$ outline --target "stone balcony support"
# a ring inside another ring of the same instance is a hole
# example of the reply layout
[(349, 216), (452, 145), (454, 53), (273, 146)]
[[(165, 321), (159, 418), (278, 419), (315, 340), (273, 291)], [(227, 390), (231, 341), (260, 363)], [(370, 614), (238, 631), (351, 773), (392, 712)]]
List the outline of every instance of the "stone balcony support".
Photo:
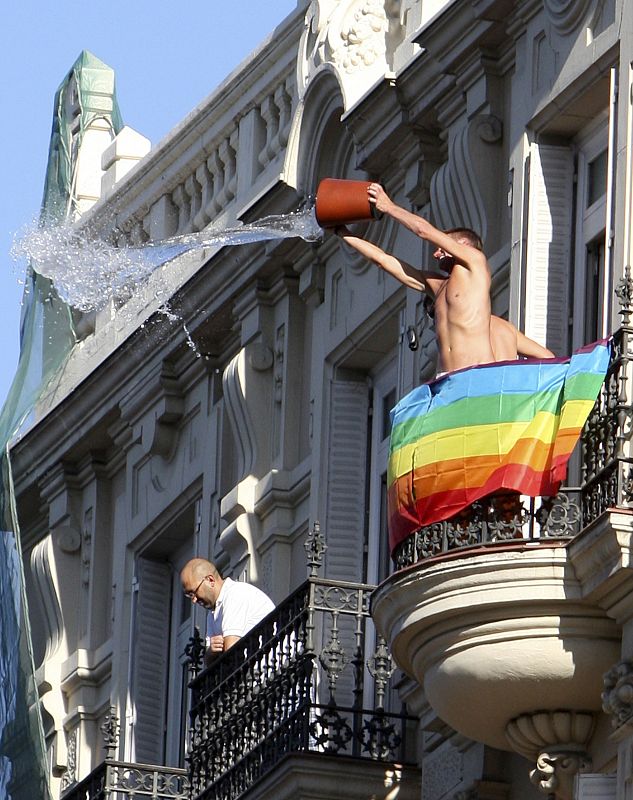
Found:
[[(606, 513), (595, 527), (568, 544), (550, 541), (513, 542), (473, 548), (429, 558), (391, 575), (372, 596), (372, 614), (379, 632), (388, 639), (396, 663), (423, 687), (426, 697), (437, 715), (460, 734), (498, 749), (518, 752), (535, 762), (531, 777), (540, 790), (564, 799), (571, 797), (575, 773), (590, 768), (589, 746), (602, 703), (603, 676), (621, 656), (622, 624), (619, 569), (628, 569), (628, 537), (617, 536)], [(599, 550), (607, 562), (599, 573), (587, 565)]]

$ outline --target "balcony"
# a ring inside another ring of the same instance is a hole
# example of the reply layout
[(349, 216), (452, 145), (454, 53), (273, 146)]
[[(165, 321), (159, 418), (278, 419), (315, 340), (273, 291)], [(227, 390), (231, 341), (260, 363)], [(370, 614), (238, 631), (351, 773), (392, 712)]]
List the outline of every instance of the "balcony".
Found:
[(633, 284), (628, 274), (616, 291), (621, 303), (622, 326), (614, 336), (611, 362), (599, 397), (584, 428), (579, 448), (580, 487), (563, 489), (558, 496), (524, 503), (517, 495), (488, 498), (459, 516), (417, 531), (399, 545), (394, 555), (398, 570), (377, 589), (372, 598), (372, 617), (390, 645), (396, 663), (420, 685), (435, 713), (459, 733), (499, 749), (519, 752), (538, 764), (530, 777), (545, 792), (569, 798), (575, 772), (589, 768), (591, 743), (602, 706), (603, 676), (621, 657), (622, 624), (633, 612), (623, 598), (632, 594), (628, 569), (632, 514), (631, 403), (632, 329), (629, 325)]
[(395, 667), (382, 637), (374, 635), (368, 608), (373, 586), (328, 580), (316, 576), (324, 545), (317, 525), (305, 544), (311, 552), (312, 575), (259, 625), (192, 682), (190, 770), (193, 798), (235, 799), (258, 785), (257, 796), (281, 799), (311, 796), (315, 788), (331, 785), (332, 796), (358, 798), (386, 792), (400, 782), (405, 771), (408, 779), (399, 785), (399, 798), (420, 796), (415, 764), (415, 718), (410, 717), (397, 699), (392, 683)]
[(102, 728), (106, 751), (106, 759), (84, 779), (65, 787), (62, 780), (62, 800), (107, 800), (112, 797), (121, 800), (131, 800), (143, 798), (147, 800), (186, 800), (189, 796), (190, 785), (186, 769), (134, 763), (119, 761), (115, 758), (119, 737), (119, 722), (113, 707)]
[(400, 800), (419, 799), (420, 778), (416, 763), (417, 718), (408, 715), (394, 688), (395, 667), (383, 638), (376, 635), (369, 614), (369, 598), (375, 586), (318, 578), (325, 545), (317, 523), (306, 541), (311, 574), (307, 581), (208, 669), (200, 671), (204, 647), (198, 632), (186, 648), (192, 670), (188, 770), (120, 762), (113, 759), (118, 745), (118, 722), (112, 711), (109, 725), (104, 725), (107, 759), (82, 781), (66, 788), (62, 800), (98, 800), (109, 797), (125, 798), (234, 800), (245, 795), (278, 800), (320, 796), (366, 800), (367, 796), (389, 797), (393, 789)]

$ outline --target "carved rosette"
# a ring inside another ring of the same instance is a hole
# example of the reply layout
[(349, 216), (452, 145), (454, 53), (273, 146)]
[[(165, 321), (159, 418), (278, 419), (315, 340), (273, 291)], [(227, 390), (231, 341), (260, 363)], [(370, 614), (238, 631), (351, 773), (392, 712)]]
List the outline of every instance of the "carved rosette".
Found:
[(604, 712), (612, 716), (612, 724), (614, 728), (618, 728), (625, 724), (630, 723), (633, 717), (633, 662), (627, 660), (614, 665), (604, 676), (604, 690), (602, 696), (602, 705)]

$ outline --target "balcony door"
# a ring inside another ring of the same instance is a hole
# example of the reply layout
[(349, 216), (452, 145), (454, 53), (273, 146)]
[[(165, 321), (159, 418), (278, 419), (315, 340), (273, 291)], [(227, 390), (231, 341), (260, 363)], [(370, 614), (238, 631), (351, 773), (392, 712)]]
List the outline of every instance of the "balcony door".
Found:
[[(180, 580), (180, 571), (191, 556), (190, 544), (176, 554), (172, 560), (171, 589), (172, 602), (170, 611), (171, 617), (170, 631), (169, 670), (167, 708), (167, 721), (165, 741), (165, 762), (167, 766), (184, 767), (187, 750), (187, 736), (190, 702), (190, 693), (188, 689), (189, 673), (185, 651), (193, 632), (193, 604), (184, 596)], [(200, 632), (204, 637), (204, 629)]]
[(390, 570), (387, 522), (387, 471), (389, 451), (390, 423), (390, 412), (397, 400), (397, 361), (393, 357), (388, 363), (377, 370), (372, 377), (371, 400), (372, 413), (370, 420), (370, 444), (369, 509), (367, 552), (367, 569), (366, 582), (378, 584), (386, 578)]

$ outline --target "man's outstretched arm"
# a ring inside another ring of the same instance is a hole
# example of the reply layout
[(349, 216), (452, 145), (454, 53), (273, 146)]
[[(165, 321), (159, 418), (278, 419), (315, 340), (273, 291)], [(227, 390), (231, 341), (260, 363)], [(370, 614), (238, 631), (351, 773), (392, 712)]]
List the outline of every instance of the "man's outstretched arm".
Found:
[(433, 245), (440, 248), (449, 253), (462, 265), (471, 270), (488, 269), (485, 255), (479, 250), (467, 244), (461, 242), (437, 228), (424, 218), (399, 206), (389, 198), (382, 186), (377, 183), (371, 183), (368, 188), (368, 194), (369, 202), (376, 206), (377, 210), (390, 216), (419, 237), (428, 241)]
[(344, 242), (356, 250), (363, 256), (397, 279), (406, 286), (422, 292), (432, 292), (427, 283), (427, 277), (433, 277), (437, 278), (441, 276), (426, 273), (399, 259), (387, 253), (378, 246), (360, 237), (353, 235), (346, 226), (338, 226), (334, 231)]

